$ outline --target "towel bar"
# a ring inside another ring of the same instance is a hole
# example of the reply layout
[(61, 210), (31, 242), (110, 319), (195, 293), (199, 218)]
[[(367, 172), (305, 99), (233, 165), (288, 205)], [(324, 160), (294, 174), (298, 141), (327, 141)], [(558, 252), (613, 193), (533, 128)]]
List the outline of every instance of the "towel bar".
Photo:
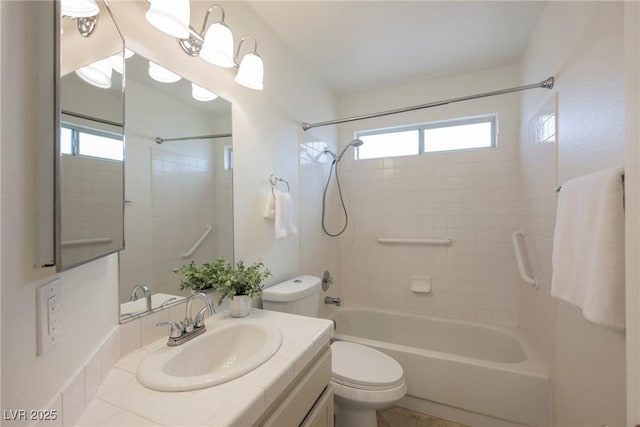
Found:
[(394, 244), (411, 244), (420, 245), (443, 246), (452, 246), (454, 242), (452, 238), (438, 239), (423, 239), (401, 238), (389, 238), (377, 236), (375, 240), (379, 243)]
[(111, 243), (113, 239), (111, 236), (107, 236), (103, 237), (100, 237), (83, 239), (71, 240), (62, 241), (60, 245), (64, 247), (71, 246), (89, 245), (94, 244), (104, 244)]

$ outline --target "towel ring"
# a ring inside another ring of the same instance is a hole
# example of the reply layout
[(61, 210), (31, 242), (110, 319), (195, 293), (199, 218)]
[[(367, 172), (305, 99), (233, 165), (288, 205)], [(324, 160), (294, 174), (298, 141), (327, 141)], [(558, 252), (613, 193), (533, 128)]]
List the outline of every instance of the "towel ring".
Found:
[(275, 200), (275, 196), (274, 187), (280, 182), (281, 182), (285, 184), (287, 188), (287, 193), (291, 192), (290, 191), (290, 188), (289, 183), (285, 180), (275, 175), (272, 174), (269, 176), (269, 180), (271, 184), (271, 188), (272, 194)]

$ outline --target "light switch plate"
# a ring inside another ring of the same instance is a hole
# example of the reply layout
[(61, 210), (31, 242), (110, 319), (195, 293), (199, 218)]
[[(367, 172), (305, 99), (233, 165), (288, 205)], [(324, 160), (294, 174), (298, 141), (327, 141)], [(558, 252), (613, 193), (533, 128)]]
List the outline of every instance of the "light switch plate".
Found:
[(45, 353), (58, 342), (61, 332), (61, 294), (62, 282), (60, 278), (56, 278), (37, 288), (36, 292), (37, 320), (37, 354), (41, 355)]

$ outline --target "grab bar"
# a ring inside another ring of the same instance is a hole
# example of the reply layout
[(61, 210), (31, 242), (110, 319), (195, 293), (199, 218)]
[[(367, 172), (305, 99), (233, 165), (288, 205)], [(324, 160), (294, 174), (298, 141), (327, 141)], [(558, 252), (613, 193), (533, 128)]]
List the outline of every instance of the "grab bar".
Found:
[(110, 235), (105, 237), (91, 238), (85, 239), (69, 240), (61, 242), (61, 246), (65, 247), (66, 246), (76, 246), (93, 244), (100, 243), (111, 243), (113, 239)]
[(191, 256), (197, 249), (202, 243), (210, 233), (212, 230), (212, 226), (208, 224), (205, 224), (205, 230), (198, 240), (194, 243), (192, 247), (186, 252), (182, 254), (182, 258), (187, 258)]
[(453, 246), (454, 240), (450, 238), (440, 239), (422, 239), (400, 238), (391, 238), (376, 236), (376, 242), (384, 244), (409, 244), (420, 245), (443, 246)]
[(512, 235), (512, 241), (515, 253), (520, 275), (523, 280), (535, 288), (539, 288), (535, 277), (529, 276), (526, 271), (525, 263), (523, 253), (521, 246), (521, 241), (524, 236), (523, 231), (517, 229)]

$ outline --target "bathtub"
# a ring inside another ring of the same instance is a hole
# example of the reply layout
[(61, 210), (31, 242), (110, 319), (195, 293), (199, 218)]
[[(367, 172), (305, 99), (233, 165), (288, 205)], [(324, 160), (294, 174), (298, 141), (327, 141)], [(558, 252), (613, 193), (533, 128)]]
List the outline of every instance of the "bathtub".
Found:
[[(504, 425), (514, 425), (544, 426), (550, 424), (550, 387), (549, 378), (529, 344), (518, 332), (503, 328), (455, 320), (402, 314), (366, 309), (344, 307), (338, 309), (330, 316), (336, 323), (334, 339), (360, 343), (377, 349), (391, 356), (402, 365), (408, 386), (407, 399), (414, 402), (423, 401), (434, 407), (448, 408), (450, 413), (467, 413), (459, 422), (475, 421), (474, 425), (487, 424), (490, 419), (502, 420)], [(479, 418), (469, 418), (469, 414), (478, 414)]]

